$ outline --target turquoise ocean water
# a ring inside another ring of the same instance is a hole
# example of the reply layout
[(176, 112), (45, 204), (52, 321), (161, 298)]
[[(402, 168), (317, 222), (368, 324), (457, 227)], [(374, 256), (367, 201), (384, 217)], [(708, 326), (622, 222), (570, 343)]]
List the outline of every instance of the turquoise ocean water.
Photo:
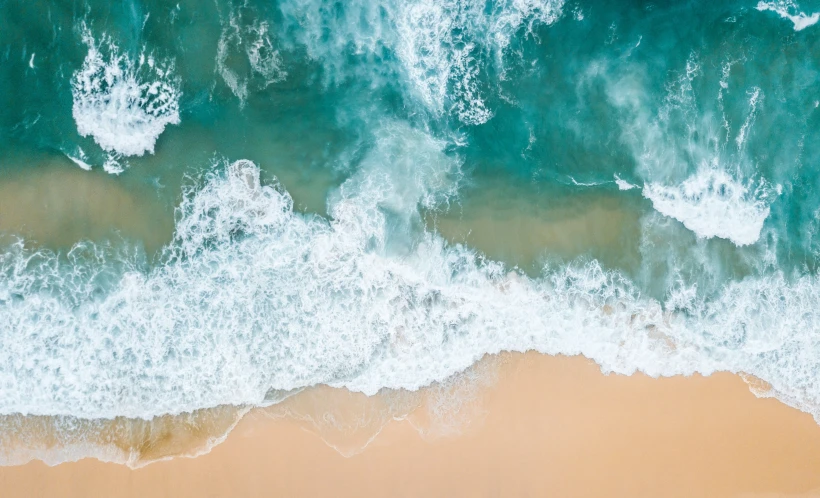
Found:
[[(271, 404), (287, 393), (320, 383), (375, 395), (380, 389), (416, 390), (464, 371), (488, 353), (535, 350), (548, 354), (584, 354), (608, 372), (661, 376), (726, 371), (749, 374), (771, 384), (771, 395), (820, 418), (820, 134), (820, 2), (771, 1), (579, 2), (556, 0), (394, 0), (96, 1), (0, 0), (0, 415), (5, 417), (4, 462), (71, 459), (87, 454), (116, 459), (80, 444), (87, 427), (109, 420), (145, 420), (225, 406), (247, 407)], [(20, 447), (26, 419), (47, 420), (73, 447), (47, 457), (32, 439)]]

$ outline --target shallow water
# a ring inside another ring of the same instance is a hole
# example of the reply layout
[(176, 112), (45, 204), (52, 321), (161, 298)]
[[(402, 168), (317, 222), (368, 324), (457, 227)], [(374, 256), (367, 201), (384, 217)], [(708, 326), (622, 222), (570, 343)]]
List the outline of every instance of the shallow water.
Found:
[[(768, 383), (781, 400), (820, 417), (817, 252), (820, 205), (820, 43), (817, 2), (573, 2), (558, 0), (489, 1), (262, 1), (200, 3), (0, 1), (0, 416), (61, 427), (56, 421), (154, 420), (273, 404), (277, 394), (325, 384), (371, 395), (385, 388), (412, 392), (462, 373), (488, 352), (536, 350), (546, 354), (585, 354), (607, 371), (661, 375), (741, 371)], [(54, 452), (51, 461), (83, 455), (82, 437), (67, 432), (66, 452)], [(32, 443), (31, 457), (43, 458), (42, 447)], [(128, 460), (114, 450), (107, 458)]]

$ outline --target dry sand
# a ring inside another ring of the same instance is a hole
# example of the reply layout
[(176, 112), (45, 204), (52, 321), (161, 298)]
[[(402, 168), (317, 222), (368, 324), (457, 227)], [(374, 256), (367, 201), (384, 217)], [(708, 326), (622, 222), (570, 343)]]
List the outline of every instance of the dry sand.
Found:
[[(461, 420), (460, 435), (433, 436), (442, 427), (429, 420), (431, 411), (424, 403), (406, 420), (389, 420), (376, 439), (359, 453), (346, 458), (315, 434), (316, 425), (299, 419), (270, 417), (271, 411), (257, 410), (245, 417), (223, 443), (199, 458), (176, 458), (133, 470), (120, 465), (89, 460), (49, 467), (39, 462), (0, 469), (0, 497), (141, 497), (347, 497), (486, 497), (647, 497), (820, 496), (820, 428), (811, 417), (774, 399), (757, 399), (739, 376), (725, 373), (704, 377), (654, 379), (641, 375), (630, 376), (602, 375), (596, 365), (581, 357), (549, 357), (536, 354), (516, 355), (489, 360), (497, 367), (497, 382), (483, 390), (455, 416)], [(338, 404), (351, 404), (349, 413), (359, 413), (368, 404), (384, 404), (379, 400), (324, 388), (295, 396), (285, 403), (291, 413), (344, 416)], [(350, 447), (363, 444), (374, 430), (366, 425), (336, 436)]]

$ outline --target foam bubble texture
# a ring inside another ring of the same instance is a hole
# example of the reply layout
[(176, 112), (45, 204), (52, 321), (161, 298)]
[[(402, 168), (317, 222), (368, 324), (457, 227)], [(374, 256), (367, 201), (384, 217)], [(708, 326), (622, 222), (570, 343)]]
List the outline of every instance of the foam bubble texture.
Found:
[[(218, 44), (216, 60), (216, 70), (233, 93), (240, 101), (240, 105), (244, 105), (250, 89), (263, 89), (286, 78), (287, 74), (283, 67), (283, 60), (273, 42), (268, 23), (254, 19), (246, 20), (247, 15), (240, 9), (235, 12), (231, 12), (222, 30)], [(237, 53), (242, 55), (249, 65), (245, 71), (232, 67), (228, 62), (230, 56)]]
[[(765, 97), (760, 87), (751, 86), (746, 89), (747, 105), (743, 112), (727, 113), (724, 98), (729, 92), (729, 78), (736, 61), (724, 59), (714, 90), (717, 96), (715, 109), (709, 100), (699, 97), (695, 89), (715, 68), (705, 69), (697, 53), (692, 51), (682, 69), (667, 82), (665, 94), (655, 114), (655, 104), (649, 101), (649, 93), (638, 70), (612, 80), (607, 76), (601, 76), (607, 83), (610, 102), (623, 111), (629, 123), (621, 138), (630, 147), (637, 166), (636, 172), (644, 180), (642, 193), (659, 213), (679, 221), (700, 238), (721, 238), (729, 240), (739, 247), (757, 243), (774, 200), (781, 192), (781, 186), (767, 180), (757, 167), (757, 158), (747, 150)], [(628, 188), (629, 184), (616, 179), (619, 189)]]
[(760, 1), (755, 8), (759, 11), (772, 11), (778, 14), (782, 18), (792, 22), (794, 26), (794, 31), (800, 31), (816, 24), (820, 18), (820, 12), (809, 14), (799, 10), (799, 6), (791, 0), (780, 0), (767, 2)]
[(649, 183), (644, 186), (643, 195), (652, 202), (654, 209), (665, 215), (676, 219), (699, 237), (704, 238), (718, 237), (727, 239), (739, 246), (752, 244), (758, 241), (764, 223), (770, 212), (768, 197), (771, 193), (765, 183), (753, 189), (737, 181), (724, 171), (718, 169), (704, 168), (676, 186), (667, 186), (657, 183)]
[[(408, 2), (348, 2), (339, 10), (332, 2), (314, 1), (283, 2), (281, 8), (286, 18), (299, 25), (298, 42), (305, 46), (311, 57), (324, 63), (333, 81), (347, 79), (350, 68), (341, 64), (346, 54), (351, 53), (365, 60), (366, 71), (383, 73), (385, 64), (394, 55), (400, 63), (394, 70), (409, 88), (409, 92), (431, 112), (438, 116), (452, 114), (465, 124), (475, 125), (484, 123), (494, 116), (486, 101), (487, 95), (495, 90), (480, 84), (479, 74), (495, 63), (498, 72), (504, 73), (504, 56), (513, 36), (520, 30), (532, 31), (536, 26), (553, 24), (562, 14), (563, 0), (509, 0), (497, 2), (416, 0)], [(393, 81), (393, 75), (384, 75), (383, 80)]]
[[(444, 144), (403, 125), (385, 124), (360, 170), (331, 198), (330, 219), (295, 213), (290, 195), (274, 185), (261, 185), (257, 166), (240, 160), (212, 174), (198, 190), (187, 193), (180, 207), (176, 234), (162, 265), (147, 271), (135, 258), (113, 255), (96, 246), (82, 245), (63, 258), (44, 251), (31, 253), (20, 244), (0, 256), (0, 414), (70, 415), (83, 418), (150, 417), (222, 405), (265, 405), (267, 393), (323, 384), (373, 394), (383, 388), (415, 390), (463, 371), (487, 353), (534, 350), (549, 354), (582, 354), (598, 362), (604, 370), (626, 374), (640, 370), (654, 376), (718, 371), (745, 372), (770, 383), (781, 399), (817, 415), (820, 404), (820, 340), (814, 332), (820, 320), (816, 307), (820, 286), (815, 277), (788, 278), (777, 273), (732, 283), (708, 301), (696, 291), (675, 294), (666, 304), (642, 296), (623, 275), (602, 270), (596, 262), (545, 270), (541, 278), (530, 278), (419, 228), (418, 205), (445, 201), (459, 170), (459, 162), (444, 152)], [(396, 237), (396, 222), (411, 232), (411, 239)]]
[(166, 126), (180, 123), (179, 100), (181, 93), (178, 80), (174, 77), (173, 63), (156, 59), (152, 54), (141, 53), (136, 60), (126, 54), (120, 53), (119, 47), (107, 36), (103, 36), (98, 44), (87, 27), (83, 27), (82, 38), (89, 50), (81, 68), (75, 72), (72, 80), (73, 116), (80, 136), (91, 136), (101, 148), (111, 153), (124, 156), (140, 156), (154, 151), (155, 142)]

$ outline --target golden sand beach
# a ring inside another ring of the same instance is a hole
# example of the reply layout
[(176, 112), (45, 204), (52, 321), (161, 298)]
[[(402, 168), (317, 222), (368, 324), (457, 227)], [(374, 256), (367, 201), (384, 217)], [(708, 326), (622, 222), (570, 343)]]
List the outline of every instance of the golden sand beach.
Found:
[[(6, 498), (224, 497), (229, 498), (325, 496), (342, 497), (476, 497), (480, 496), (641, 497), (820, 497), (820, 427), (812, 417), (771, 398), (757, 398), (739, 376), (731, 374), (653, 379), (641, 374), (631, 376), (603, 375), (595, 364), (582, 357), (553, 357), (530, 353), (504, 355), (483, 360), (496, 379), (447, 415), (459, 423), (454, 431), (437, 430), (430, 420), (429, 397), (402, 420), (389, 419), (371, 443), (362, 448), (381, 425), (370, 416), (371, 425), (348, 419), (347, 432), (318, 434), (323, 426), (344, 427), (345, 421), (330, 418), (383, 412), (386, 400), (325, 388), (300, 393), (277, 407), (251, 411), (222, 443), (198, 458), (174, 458), (135, 469), (91, 459), (49, 467), (39, 461), (0, 469), (0, 488)], [(328, 444), (348, 444), (347, 457)]]

